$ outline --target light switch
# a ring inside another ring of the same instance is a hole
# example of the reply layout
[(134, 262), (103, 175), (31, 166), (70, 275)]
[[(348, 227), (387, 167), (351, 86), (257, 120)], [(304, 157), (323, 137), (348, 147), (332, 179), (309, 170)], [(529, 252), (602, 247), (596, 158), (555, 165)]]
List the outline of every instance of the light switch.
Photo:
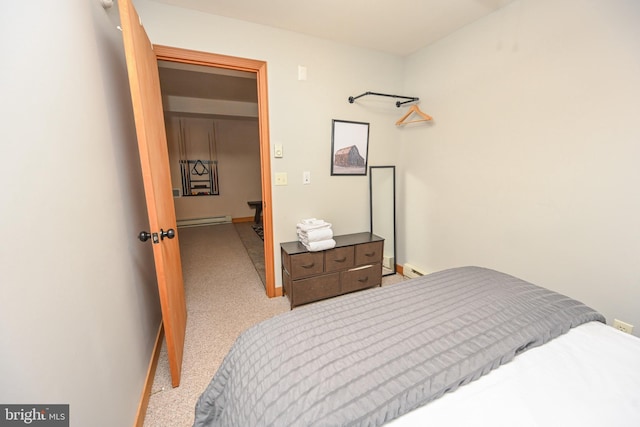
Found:
[(310, 171), (304, 171), (303, 174), (303, 184), (306, 185), (310, 184)]
[(275, 176), (275, 185), (280, 186), (288, 185), (287, 184), (287, 173), (285, 172), (283, 173), (276, 173)]
[(277, 158), (282, 158), (283, 156), (283, 148), (282, 144), (275, 144), (274, 153), (274, 157)]
[(298, 80), (301, 81), (306, 81), (307, 79), (307, 67), (302, 65), (299, 65), (298, 68)]

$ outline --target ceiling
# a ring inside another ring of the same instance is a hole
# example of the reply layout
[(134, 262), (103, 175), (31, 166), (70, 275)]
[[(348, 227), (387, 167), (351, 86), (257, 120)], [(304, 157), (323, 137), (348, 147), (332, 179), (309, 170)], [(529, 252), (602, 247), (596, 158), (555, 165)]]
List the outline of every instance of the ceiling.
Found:
[(247, 72), (172, 62), (160, 60), (158, 66), (161, 88), (163, 96), (208, 99), (214, 99), (252, 103), (257, 103), (256, 74), (252, 72)]
[(258, 99), (256, 73), (159, 60), (158, 67), (164, 114), (183, 116), (214, 117), (234, 119), (257, 119), (257, 105)]
[(324, 0), (320, 1), (288, 0), (152, 0), (158, 2), (278, 28), (360, 47), (377, 50), (400, 56), (406, 56), (467, 25), (491, 13), (514, 0), (376, 0), (374, 4), (371, 0)]
[[(504, 6), (514, 0), (377, 0), (373, 8), (371, 0), (325, 0), (312, 2), (300, 0), (152, 0), (158, 2), (292, 31), (355, 46), (381, 51), (405, 57), (468, 24)], [(172, 110), (167, 99), (182, 100), (190, 106), (197, 105), (198, 114), (213, 116), (220, 114), (213, 111), (218, 107), (204, 106), (198, 99), (234, 101), (244, 104), (257, 104), (255, 73), (237, 71), (159, 61), (161, 87), (167, 110)]]

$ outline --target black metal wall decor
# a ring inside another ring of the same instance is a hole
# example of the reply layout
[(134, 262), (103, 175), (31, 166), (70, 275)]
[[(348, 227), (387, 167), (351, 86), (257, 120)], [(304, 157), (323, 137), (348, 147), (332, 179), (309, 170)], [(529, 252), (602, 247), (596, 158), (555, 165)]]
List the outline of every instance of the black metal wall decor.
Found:
[(218, 166), (216, 141), (215, 122), (213, 122), (212, 130), (208, 135), (208, 159), (191, 159), (186, 146), (186, 129), (181, 118), (179, 122), (180, 126), (179, 134), (180, 166), (182, 185), (182, 196), (196, 196), (219, 195), (218, 176)]
[(217, 173), (217, 160), (180, 160), (183, 192), (183, 196), (212, 195), (219, 195)]

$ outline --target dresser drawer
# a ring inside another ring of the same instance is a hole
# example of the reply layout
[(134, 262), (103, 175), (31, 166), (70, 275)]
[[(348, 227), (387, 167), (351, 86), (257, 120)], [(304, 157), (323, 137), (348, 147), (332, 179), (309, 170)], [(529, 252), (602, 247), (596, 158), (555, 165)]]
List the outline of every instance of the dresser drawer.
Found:
[(350, 247), (337, 248), (325, 251), (325, 271), (327, 272), (338, 271), (348, 269), (354, 266), (354, 246), (348, 246)]
[(379, 242), (375, 242), (367, 243), (355, 246), (355, 266), (364, 265), (383, 261), (382, 260), (383, 242), (381, 241)]
[(324, 252), (310, 252), (308, 253), (297, 254), (290, 257), (291, 267), (291, 278), (294, 280), (301, 278), (323, 273), (324, 271)]
[(332, 273), (324, 275), (305, 279), (297, 280), (292, 283), (291, 302), (293, 307), (299, 305), (323, 299), (335, 296), (340, 294), (340, 273)]
[(342, 291), (344, 293), (350, 292), (381, 285), (381, 263), (375, 263), (377, 264), (372, 264), (365, 267), (357, 268), (347, 271), (341, 273)]

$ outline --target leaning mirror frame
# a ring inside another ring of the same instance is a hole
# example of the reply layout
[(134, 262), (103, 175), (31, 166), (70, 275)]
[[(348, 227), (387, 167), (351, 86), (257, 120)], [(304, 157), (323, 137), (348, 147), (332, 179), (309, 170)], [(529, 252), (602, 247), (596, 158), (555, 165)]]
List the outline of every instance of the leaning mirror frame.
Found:
[(396, 273), (396, 222), (395, 186), (395, 166), (391, 165), (384, 166), (369, 166), (370, 211), (370, 232), (385, 239), (383, 257), (383, 276), (392, 275)]

